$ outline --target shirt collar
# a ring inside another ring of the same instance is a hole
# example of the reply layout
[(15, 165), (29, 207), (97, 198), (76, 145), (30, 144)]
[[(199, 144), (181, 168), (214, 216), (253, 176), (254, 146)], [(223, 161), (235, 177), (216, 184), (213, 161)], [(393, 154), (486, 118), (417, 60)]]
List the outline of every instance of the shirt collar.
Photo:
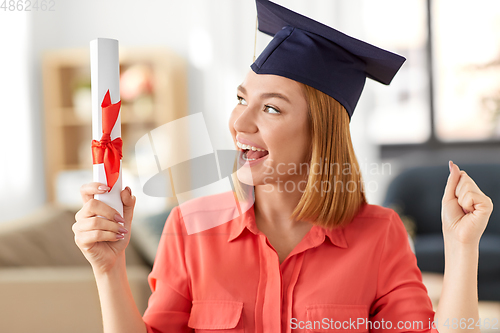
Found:
[(260, 233), (260, 232), (256, 226), (255, 220), (254, 209), (253, 203), (247, 211), (242, 213), (239, 217), (235, 218), (231, 224), (230, 230), (230, 234), (228, 239), (228, 243), (229, 242), (237, 238), (242, 234), (245, 229), (247, 229), (256, 235)]
[[(254, 205), (252, 205), (248, 210), (232, 221), (236, 223), (231, 223), (230, 232), (228, 239), (228, 243), (241, 236), (246, 229), (256, 235), (262, 233), (258, 229), (255, 222)], [(321, 244), (327, 236), (333, 245), (343, 248), (349, 248), (344, 233), (344, 228), (327, 229), (317, 225), (315, 225), (311, 228), (310, 235), (314, 244), (317, 245)]]

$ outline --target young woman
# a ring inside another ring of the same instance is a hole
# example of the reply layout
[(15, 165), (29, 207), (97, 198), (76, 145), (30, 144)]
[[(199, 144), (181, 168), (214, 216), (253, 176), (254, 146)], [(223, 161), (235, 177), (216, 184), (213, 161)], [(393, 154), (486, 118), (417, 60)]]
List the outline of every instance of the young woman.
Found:
[[(129, 242), (135, 199), (128, 187), (121, 193), (124, 209), (123, 217), (106, 204), (94, 199), (93, 195), (107, 191), (105, 184), (87, 183), (80, 189), (85, 206), (76, 214), (75, 242), (92, 265), (100, 296), (105, 332), (292, 332), (358, 331), (437, 332), (430, 324), (437, 319), (439, 332), (478, 331), (477, 284), (478, 244), (492, 210), (491, 200), (483, 194), (470, 177), (450, 161), (450, 172), (442, 202), (442, 217), (446, 262), (443, 288), (437, 312), (433, 311), (402, 222), (393, 210), (366, 203), (359, 170), (350, 139), (349, 122), (360, 93), (338, 89), (328, 94), (318, 89), (320, 80), (308, 80), (281, 68), (281, 73), (257, 73), (261, 70), (271, 72), (265, 63), (284, 50), (295, 65), (298, 57), (287, 49), (287, 43), (297, 44), (294, 35), (303, 41), (312, 41), (306, 30), (298, 27), (303, 19), (286, 12), (296, 26), (278, 33), (254, 64), (237, 90), (238, 103), (231, 114), (229, 126), (235, 145), (240, 152), (237, 179), (252, 189), (252, 204), (243, 209), (244, 196), (236, 191), (198, 198), (173, 209), (165, 225), (152, 272), (148, 279), (152, 292), (148, 308), (142, 317), (134, 303), (127, 280), (124, 251)], [(266, 16), (275, 22), (282, 10), (268, 1), (258, 0), (268, 11), (260, 10), (259, 18)], [(195, 224), (229, 221), (195, 234), (186, 233), (187, 220)], [(287, 62), (282, 59), (275, 64), (281, 66)], [(319, 172), (315, 165), (326, 165)], [(309, 55), (314, 51), (301, 47)], [(349, 86), (349, 82), (342, 82), (342, 87)]]

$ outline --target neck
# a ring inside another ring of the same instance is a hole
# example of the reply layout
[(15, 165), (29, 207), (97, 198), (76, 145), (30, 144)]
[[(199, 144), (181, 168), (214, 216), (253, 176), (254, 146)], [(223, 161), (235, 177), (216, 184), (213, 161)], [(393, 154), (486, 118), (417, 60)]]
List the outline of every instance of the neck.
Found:
[(258, 221), (270, 227), (279, 228), (291, 229), (308, 222), (293, 220), (290, 216), (300, 200), (302, 193), (298, 190), (291, 192), (283, 191), (282, 189), (279, 191), (270, 184), (266, 185), (259, 185), (255, 186), (255, 216)]

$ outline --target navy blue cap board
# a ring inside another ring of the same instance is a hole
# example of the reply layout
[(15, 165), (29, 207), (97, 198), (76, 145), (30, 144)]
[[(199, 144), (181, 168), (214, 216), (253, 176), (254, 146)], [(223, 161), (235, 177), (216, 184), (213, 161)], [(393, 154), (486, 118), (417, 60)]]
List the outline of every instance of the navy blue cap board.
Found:
[(315, 88), (332, 97), (343, 105), (351, 118), (359, 99), (367, 77), (387, 85), (391, 82), (393, 78), (406, 59), (401, 56), (382, 49), (347, 35), (335, 29), (267, 0), (256, 0), (258, 24), (258, 30), (274, 37), (251, 66), (252, 70), (258, 74), (271, 74), (283, 76), (308, 85)]

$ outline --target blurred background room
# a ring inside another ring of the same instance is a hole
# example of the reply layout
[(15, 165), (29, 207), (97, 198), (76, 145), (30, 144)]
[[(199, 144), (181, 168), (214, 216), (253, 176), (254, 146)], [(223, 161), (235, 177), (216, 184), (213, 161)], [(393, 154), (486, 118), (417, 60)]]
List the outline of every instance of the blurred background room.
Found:
[[(74, 242), (72, 228), (75, 214), (82, 206), (79, 190), (81, 185), (92, 181), (90, 59), (89, 42), (97, 37), (118, 39), (120, 47), (120, 95), (122, 103), (123, 187), (130, 186), (137, 199), (131, 242), (127, 250), (128, 277), (139, 310), (144, 313), (150, 293), (147, 278), (152, 266), (164, 223), (170, 211), (178, 202), (175, 197), (155, 197), (144, 194), (137, 168), (141, 152), (136, 143), (153, 129), (180, 118), (202, 112), (213, 150), (234, 149), (228, 126), (229, 115), (236, 104), (236, 88), (250, 69), (254, 53), (257, 57), (272, 38), (256, 30), (255, 0), (111, 1), (44, 0), (33, 2), (0, 0), (0, 140), (3, 144), (0, 167), (0, 332), (102, 332), (99, 300), (91, 268)], [(356, 154), (361, 167), (368, 202), (395, 209), (402, 218), (434, 307), (438, 305), (444, 269), (444, 251), (440, 220), (441, 199), (449, 172), (447, 164), (450, 159), (468, 173), (494, 204), (500, 204), (500, 0), (275, 0), (280, 4), (335, 28), (347, 34), (404, 56), (407, 60), (388, 87), (368, 79), (351, 122), (351, 131)], [(481, 329), (486, 332), (499, 330), (500, 313), (500, 209), (495, 208), (481, 240), (478, 277), (480, 316), (497, 323), (496, 329)], [(174, 139), (165, 146), (177, 144)]]

